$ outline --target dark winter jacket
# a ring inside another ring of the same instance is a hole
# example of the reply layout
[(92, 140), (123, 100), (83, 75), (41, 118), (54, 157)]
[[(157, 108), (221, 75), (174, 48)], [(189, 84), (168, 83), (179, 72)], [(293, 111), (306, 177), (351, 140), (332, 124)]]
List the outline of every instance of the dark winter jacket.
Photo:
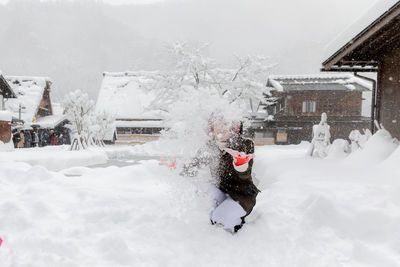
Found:
[[(189, 176), (195, 176), (199, 168), (210, 165), (211, 172), (215, 179), (217, 187), (223, 192), (229, 195), (231, 198), (239, 203), (247, 213), (246, 216), (251, 213), (252, 210), (256, 203), (257, 194), (260, 192), (254, 184), (252, 178), (252, 171), (253, 159), (250, 160), (246, 171), (240, 172), (234, 168), (232, 156), (228, 153), (220, 150), (214, 142), (210, 141), (205, 149), (200, 150), (198, 154), (191, 163), (185, 165), (182, 174)], [(240, 152), (244, 152), (247, 154), (254, 154), (254, 144), (252, 140), (243, 137), (239, 135), (228, 140), (226, 147)]]
[(21, 136), (19, 132), (18, 132), (14, 134), (13, 137), (13, 142), (16, 143), (20, 142), (21, 140)]
[[(246, 171), (240, 172), (234, 168), (232, 156), (224, 151), (220, 155), (219, 164), (216, 172), (219, 182), (218, 186), (221, 191), (227, 194), (241, 205), (247, 213), (247, 215), (250, 214), (256, 203), (256, 198), (259, 191), (252, 181), (252, 173), (253, 159), (250, 160)], [(228, 140), (227, 147), (240, 152), (244, 152), (247, 154), (254, 154), (254, 144), (252, 140), (244, 138), (241, 135)]]

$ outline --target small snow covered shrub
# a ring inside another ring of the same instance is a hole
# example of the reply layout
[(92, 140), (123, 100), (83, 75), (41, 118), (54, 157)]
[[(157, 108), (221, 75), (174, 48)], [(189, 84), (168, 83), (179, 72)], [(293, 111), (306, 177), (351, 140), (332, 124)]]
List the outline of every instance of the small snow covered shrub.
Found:
[(65, 113), (68, 119), (72, 124), (72, 128), (74, 132), (71, 146), (71, 150), (79, 150), (88, 148), (89, 145), (95, 145), (104, 146), (103, 140), (106, 134), (113, 125), (115, 120), (115, 118), (105, 112), (95, 113), (93, 111), (94, 105), (94, 101), (89, 98), (88, 94), (83, 92), (80, 90), (76, 90), (66, 95), (63, 104)]
[(328, 158), (343, 158), (348, 156), (351, 151), (350, 146), (348, 141), (343, 139), (336, 139), (329, 148), (329, 151)]
[(357, 161), (367, 163), (365, 164), (372, 163), (377, 163), (382, 161), (388, 158), (396, 149), (399, 145), (397, 139), (393, 138), (390, 133), (386, 130), (382, 128), (382, 129), (378, 130), (375, 134), (366, 141), (363, 148), (356, 151), (350, 155), (350, 158)]
[(350, 133), (349, 138), (351, 142), (351, 151), (354, 152), (360, 149), (364, 148), (364, 147), (366, 143), (372, 136), (372, 134), (370, 130), (366, 129), (365, 131), (364, 129), (364, 134), (357, 130), (354, 130)]

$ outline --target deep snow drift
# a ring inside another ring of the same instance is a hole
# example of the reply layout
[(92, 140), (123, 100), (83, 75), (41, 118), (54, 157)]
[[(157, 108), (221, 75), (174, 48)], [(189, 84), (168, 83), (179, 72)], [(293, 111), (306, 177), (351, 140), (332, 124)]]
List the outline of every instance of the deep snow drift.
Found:
[[(209, 176), (206, 169), (196, 178), (180, 177), (178, 173), (158, 164), (158, 160), (144, 160), (137, 164), (118, 168), (114, 166), (99, 168), (75, 167), (56, 172), (50, 171), (44, 167), (9, 161), (0, 161), (0, 236), (4, 241), (0, 249), (1, 266), (254, 266), (386, 266), (400, 266), (400, 195), (400, 172), (398, 165), (400, 150), (390, 137), (382, 131), (371, 139), (364, 149), (346, 158), (316, 159), (305, 156), (308, 147), (306, 143), (296, 146), (269, 146), (257, 148), (254, 169), (261, 190), (254, 211), (247, 219), (248, 223), (235, 235), (211, 225), (208, 218), (213, 206), (207, 190)], [(129, 157), (151, 146), (116, 149), (106, 155)]]

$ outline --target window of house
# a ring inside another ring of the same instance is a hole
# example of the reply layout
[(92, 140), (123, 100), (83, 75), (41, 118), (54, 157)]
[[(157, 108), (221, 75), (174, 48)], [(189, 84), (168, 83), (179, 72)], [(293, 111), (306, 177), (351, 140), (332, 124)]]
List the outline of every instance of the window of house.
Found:
[(316, 112), (316, 102), (314, 101), (304, 101), (302, 107), (302, 112), (305, 113), (309, 113)]
[(160, 133), (161, 135), (162, 128), (153, 128), (153, 134), (159, 135)]
[(117, 134), (122, 135), (127, 135), (131, 134), (130, 129), (128, 128), (117, 128)]
[(141, 134), (141, 130), (143, 129), (139, 128), (132, 128), (132, 134)]
[(256, 132), (255, 133), (255, 138), (272, 138), (274, 137), (274, 133), (271, 131), (258, 131)]
[(276, 142), (281, 143), (286, 143), (288, 140), (288, 135), (286, 131), (287, 130), (281, 129), (277, 132)]
[(142, 134), (145, 135), (152, 135), (152, 128), (143, 128), (142, 130)]

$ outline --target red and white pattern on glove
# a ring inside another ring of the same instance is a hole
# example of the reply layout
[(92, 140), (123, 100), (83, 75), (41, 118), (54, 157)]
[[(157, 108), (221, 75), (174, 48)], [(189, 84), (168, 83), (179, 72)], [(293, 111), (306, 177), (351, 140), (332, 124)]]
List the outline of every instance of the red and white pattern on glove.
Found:
[(175, 170), (177, 168), (176, 164), (177, 162), (176, 157), (174, 158), (161, 158), (159, 161), (159, 165), (161, 166), (165, 166), (172, 170)]
[(224, 150), (232, 156), (234, 161), (234, 165), (236, 166), (240, 166), (245, 164), (249, 162), (250, 160), (255, 158), (255, 155), (253, 154), (248, 154), (231, 149), (227, 148), (224, 148)]

